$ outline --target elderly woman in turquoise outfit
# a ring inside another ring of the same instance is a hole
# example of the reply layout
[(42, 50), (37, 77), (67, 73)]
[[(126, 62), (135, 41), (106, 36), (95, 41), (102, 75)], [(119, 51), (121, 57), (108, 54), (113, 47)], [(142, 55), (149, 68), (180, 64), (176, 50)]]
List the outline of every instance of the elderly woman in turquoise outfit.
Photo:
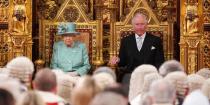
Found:
[(81, 33), (75, 31), (76, 24), (71, 22), (69, 23), (65, 23), (58, 25), (58, 35), (61, 35), (63, 38), (63, 40), (56, 42), (53, 47), (53, 54), (51, 63), (51, 67), (54, 69), (60, 69), (72, 76), (81, 76), (87, 74), (90, 68), (89, 59), (87, 51), (85, 44), (82, 43), (78, 41), (74, 41), (75, 37)]

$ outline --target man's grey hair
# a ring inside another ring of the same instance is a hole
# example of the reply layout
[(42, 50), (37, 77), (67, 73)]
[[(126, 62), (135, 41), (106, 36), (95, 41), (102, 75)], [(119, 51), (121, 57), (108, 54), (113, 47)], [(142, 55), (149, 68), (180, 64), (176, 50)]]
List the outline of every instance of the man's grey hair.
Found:
[(144, 14), (140, 12), (135, 12), (132, 18), (131, 22), (133, 25), (134, 18), (143, 17), (145, 20), (146, 25), (148, 22), (148, 17)]
[(184, 68), (182, 64), (176, 60), (169, 60), (165, 62), (160, 66), (159, 70), (160, 76), (161, 74), (164, 78), (168, 73), (172, 72), (177, 71), (183, 71), (184, 73)]
[(176, 95), (176, 91), (174, 86), (169, 82), (163, 79), (159, 79), (161, 80), (154, 81), (151, 85), (150, 88), (149, 95), (154, 99), (155, 103), (167, 103), (172, 104), (174, 102)]

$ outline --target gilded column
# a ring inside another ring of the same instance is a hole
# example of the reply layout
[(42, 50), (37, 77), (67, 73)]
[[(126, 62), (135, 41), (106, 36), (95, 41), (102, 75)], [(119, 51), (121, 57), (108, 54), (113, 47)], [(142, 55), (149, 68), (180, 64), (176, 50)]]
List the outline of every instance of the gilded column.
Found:
[(202, 4), (202, 0), (182, 0), (181, 3), (181, 13), (180, 17), (181, 21), (180, 28), (181, 26), (180, 52), (180, 62), (184, 65), (185, 69), (188, 74), (195, 73), (198, 69), (199, 64), (198, 61), (199, 56), (198, 55), (199, 49), (199, 45), (201, 41), (201, 39), (203, 35), (203, 27)]
[(103, 6), (103, 2), (101, 0), (97, 0), (95, 1), (95, 5), (94, 7), (96, 11), (95, 14), (96, 14), (96, 18), (98, 21), (98, 28), (100, 30), (96, 32), (98, 32), (96, 38), (97, 43), (96, 41), (96, 48), (97, 46), (96, 51), (96, 58), (93, 62), (93, 64), (97, 67), (104, 64), (102, 48), (103, 48), (103, 44), (102, 40), (103, 36), (102, 38), (103, 34), (103, 23), (102, 16)]
[(176, 12), (175, 5), (173, 0), (168, 0), (168, 5), (166, 6), (167, 12), (168, 16), (167, 14), (167, 19), (169, 28), (169, 32), (167, 33), (169, 33), (168, 38), (168, 46), (167, 51), (168, 49), (167, 53), (168, 51), (167, 58), (168, 59), (173, 59), (174, 57), (174, 52), (173, 54), (174, 50), (174, 24), (175, 20), (174, 16), (174, 12)]
[[(116, 33), (115, 28), (116, 16), (116, 12), (117, 6), (114, 0), (113, 0), (109, 2), (108, 8), (110, 12), (110, 51), (109, 56), (110, 54), (110, 60), (113, 56), (117, 56), (117, 47), (116, 43), (117, 39), (117, 35), (115, 35), (115, 31)], [(113, 66), (115, 65), (111, 65), (109, 66)]]

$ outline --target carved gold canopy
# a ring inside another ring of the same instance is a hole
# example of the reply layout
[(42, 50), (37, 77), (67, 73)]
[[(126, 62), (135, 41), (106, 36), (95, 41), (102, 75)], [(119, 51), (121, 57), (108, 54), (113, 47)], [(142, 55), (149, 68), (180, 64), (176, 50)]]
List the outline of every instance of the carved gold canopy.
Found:
[[(46, 66), (49, 66), (52, 53), (52, 47), (54, 42), (61, 39), (56, 35), (57, 29), (57, 25), (62, 22), (75, 22), (77, 25), (77, 30), (83, 34), (77, 39), (84, 42), (87, 46), (91, 64), (95, 66), (106, 65), (110, 57), (118, 55), (118, 52), (120, 43), (120, 39), (129, 33), (133, 33), (131, 22), (130, 23), (132, 15), (137, 11), (139, 11), (147, 15), (149, 22), (148, 32), (161, 37), (163, 42), (165, 57), (167, 59), (180, 59), (180, 61), (185, 67), (187, 73), (193, 73), (204, 67), (210, 67), (210, 33), (209, 5), (210, 1), (208, 0), (133, 0), (34, 0), (36, 1), (28, 0), (0, 0), (0, 65), (3, 66), (11, 59), (17, 56), (24, 55), (35, 60), (40, 59), (46, 63)], [(32, 12), (32, 6), (35, 11)], [(35, 24), (35, 27), (31, 27)], [(33, 13), (34, 19), (32, 16)]]

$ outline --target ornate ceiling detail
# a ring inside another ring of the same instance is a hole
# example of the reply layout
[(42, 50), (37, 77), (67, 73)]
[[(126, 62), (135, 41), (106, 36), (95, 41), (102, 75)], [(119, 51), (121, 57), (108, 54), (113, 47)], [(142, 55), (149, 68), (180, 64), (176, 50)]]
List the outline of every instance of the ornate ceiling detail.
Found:
[(60, 3), (59, 5), (57, 0), (46, 0), (48, 1), (44, 0), (39, 0), (38, 5), (39, 17), (42, 18), (47, 19), (45, 20), (50, 20), (54, 19), (58, 11)]
[(87, 15), (89, 19), (93, 19), (93, 2), (90, 1), (92, 0), (78, 0), (78, 3), (82, 9)]
[(74, 6), (70, 6), (66, 8), (65, 9), (63, 12), (63, 14), (66, 14), (63, 16), (66, 21), (70, 22), (74, 22), (78, 20), (80, 15), (78, 9)]
[(175, 21), (176, 19), (176, 9), (177, 5), (176, 2), (178, 1), (174, 0), (147, 0), (148, 4), (153, 11), (161, 22), (165, 22), (169, 20)]

